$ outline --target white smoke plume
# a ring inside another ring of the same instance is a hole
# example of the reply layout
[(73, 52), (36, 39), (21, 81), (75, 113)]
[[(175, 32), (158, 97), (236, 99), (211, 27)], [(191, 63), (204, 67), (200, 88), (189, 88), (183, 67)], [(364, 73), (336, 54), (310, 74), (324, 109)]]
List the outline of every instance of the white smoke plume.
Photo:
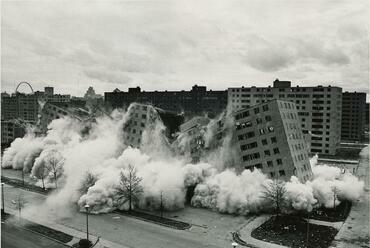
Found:
[[(50, 156), (56, 156), (60, 167), (57, 173), (58, 190), (47, 198), (47, 205), (54, 209), (72, 209), (76, 207), (83, 209), (84, 204), (90, 204), (93, 213), (108, 212), (118, 208), (127, 209), (127, 204), (119, 204), (117, 191), (120, 181), (120, 173), (128, 169), (129, 165), (134, 166), (142, 180), (143, 193), (139, 201), (139, 208), (158, 209), (160, 205), (160, 198), (162, 194), (164, 206), (168, 211), (185, 207), (185, 198), (188, 188), (195, 187), (191, 202), (193, 206), (208, 208), (227, 213), (244, 214), (253, 213), (269, 208), (262, 196), (265, 185), (272, 181), (258, 170), (252, 171), (248, 170), (240, 171), (232, 167), (236, 148), (231, 146), (232, 135), (219, 126), (218, 120), (224, 116), (210, 122), (202, 134), (207, 151), (197, 164), (190, 164), (187, 156), (181, 155), (173, 149), (164, 135), (164, 124), (157, 120), (148, 125), (142, 135), (140, 148), (135, 148), (125, 145), (123, 131), (123, 127), (130, 118), (130, 107), (127, 113), (115, 111), (108, 117), (99, 117), (93, 122), (87, 124), (71, 118), (56, 119), (50, 124), (46, 136), (39, 137), (29, 134), (22, 138), (16, 139), (9, 148), (5, 150), (2, 160), (2, 167), (7, 168), (31, 170), (31, 176), (39, 178), (37, 184), (40, 185), (40, 170), (50, 164)], [(314, 176), (312, 180), (302, 184), (295, 176), (286, 184), (286, 199), (293, 209), (311, 211), (313, 207), (322, 206), (333, 207), (334, 189), (336, 190), (338, 200), (355, 200), (362, 196), (364, 183), (349, 173), (343, 174), (338, 168), (317, 164), (317, 155), (311, 159), (312, 169)], [(89, 172), (95, 177), (93, 183), (87, 186), (87, 190), (81, 193), (81, 188)], [(46, 187), (54, 187), (53, 174), (49, 172), (45, 176)], [(233, 125), (232, 121), (226, 121), (224, 125)]]

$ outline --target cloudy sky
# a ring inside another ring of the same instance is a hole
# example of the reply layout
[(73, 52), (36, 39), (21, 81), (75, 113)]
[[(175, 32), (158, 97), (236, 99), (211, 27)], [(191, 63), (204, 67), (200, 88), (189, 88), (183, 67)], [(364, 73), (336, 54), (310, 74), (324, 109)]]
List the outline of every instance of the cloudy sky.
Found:
[(117, 88), (122, 90), (139, 85), (145, 90), (162, 90), (189, 89), (197, 83), (212, 89), (223, 89), (233, 86), (267, 86), (276, 78), (293, 81), (293, 85), (337, 85), (348, 91), (364, 91), (369, 93), (369, 1), (355, 0), (350, 1), (290, 0), (191, 1), (187, 0), (179, 1), (60, 1), (32, 0), (28, 1), (2, 1), (1, 46), (1, 90), (13, 91), (19, 81), (29, 81), (37, 91), (48, 85), (54, 86), (56, 92), (82, 95), (91, 84), (99, 94)]

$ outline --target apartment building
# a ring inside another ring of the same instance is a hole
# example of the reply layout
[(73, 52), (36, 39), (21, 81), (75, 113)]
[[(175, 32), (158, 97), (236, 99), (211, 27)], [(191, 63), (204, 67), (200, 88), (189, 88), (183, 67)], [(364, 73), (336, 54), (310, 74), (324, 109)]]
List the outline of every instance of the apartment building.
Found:
[(366, 93), (358, 92), (344, 92), (342, 95), (342, 118), (341, 135), (342, 141), (361, 141), (364, 133), (366, 120)]
[(172, 145), (179, 154), (189, 156), (194, 164), (195, 163), (199, 162), (204, 153), (205, 144), (204, 135), (206, 132), (207, 126), (211, 120), (206, 117), (197, 116), (184, 123), (180, 127), (180, 133), (176, 140)]
[(142, 140), (142, 136), (145, 129), (153, 129), (156, 121), (161, 121), (166, 128), (164, 131), (163, 135), (171, 141), (173, 134), (179, 130), (179, 126), (183, 123), (183, 116), (173, 112), (165, 111), (159, 108), (156, 108), (151, 105), (136, 103), (131, 104), (127, 111), (129, 116), (123, 127), (124, 133), (124, 143), (133, 147), (140, 147)]
[(336, 151), (339, 146), (341, 138), (342, 102), (342, 89), (338, 87), (325, 86), (307, 87), (299, 87), (301, 86), (292, 87), (290, 81), (279, 81), (278, 79), (273, 82), (273, 86), (265, 87), (240, 87), (228, 89), (228, 105), (231, 110), (236, 111), (269, 101), (274, 99), (278, 99), (295, 103), (301, 124), (302, 132), (304, 133), (309, 145), (309, 151), (312, 153), (335, 155)]
[(105, 103), (113, 108), (127, 108), (130, 104), (135, 102), (152, 105), (155, 107), (168, 111), (178, 112), (178, 113), (182, 112), (188, 116), (193, 116), (199, 114), (207, 114), (212, 117), (218, 115), (226, 109), (227, 103), (227, 91), (215, 91), (209, 90), (204, 86), (194, 85), (190, 91), (184, 91), (186, 90), (178, 91), (142, 91), (140, 87), (133, 88), (129, 88), (127, 92), (121, 91), (117, 89), (112, 92), (105, 92)]
[(292, 175), (296, 176), (303, 182), (310, 179), (312, 175), (308, 152), (308, 147), (302, 131), (301, 123), (296, 104), (288, 101), (275, 100), (271, 100), (238, 111), (234, 112), (236, 141), (240, 149), (240, 169), (251, 169), (249, 170), (259, 169), (265, 174), (274, 179), (289, 180)]
[(79, 121), (88, 121), (92, 116), (88, 109), (85, 108), (83, 102), (76, 102), (78, 103), (70, 102), (46, 102), (43, 106), (40, 112), (40, 120), (37, 126), (39, 132), (44, 133), (47, 131), (48, 126), (53, 120), (62, 118), (66, 116), (76, 119)]
[(1, 121), (1, 145), (2, 149), (10, 146), (11, 142), (13, 142), (16, 138), (25, 136), (26, 130), (26, 123), (20, 123), (20, 121), (15, 119), (11, 120), (3, 121)]

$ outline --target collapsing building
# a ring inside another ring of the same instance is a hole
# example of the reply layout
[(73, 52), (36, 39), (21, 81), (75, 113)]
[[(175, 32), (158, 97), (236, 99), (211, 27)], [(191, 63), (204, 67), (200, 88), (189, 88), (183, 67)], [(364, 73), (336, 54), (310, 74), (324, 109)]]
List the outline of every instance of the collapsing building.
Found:
[(173, 136), (179, 129), (180, 124), (183, 122), (183, 116), (169, 111), (165, 111), (159, 108), (156, 108), (151, 105), (136, 103), (134, 103), (127, 109), (128, 113), (128, 120), (124, 124), (123, 128), (124, 134), (124, 144), (134, 147), (140, 147), (142, 140), (142, 136), (144, 131), (154, 129), (157, 122), (158, 121), (162, 122), (165, 128), (163, 131), (166, 138), (170, 143), (173, 139)]
[(245, 169), (259, 169), (270, 177), (276, 179), (289, 180), (291, 176), (295, 176), (304, 182), (312, 177), (311, 167), (309, 162), (308, 149), (306, 141), (302, 132), (301, 125), (295, 104), (291, 102), (276, 100), (272, 100), (234, 113), (235, 121), (236, 142), (240, 145), (240, 165)]
[(230, 114), (226, 114), (215, 120), (210, 120), (204, 117), (197, 117), (180, 126), (181, 133), (174, 145), (179, 146), (183, 151), (187, 150), (193, 162), (198, 162), (205, 154), (209, 154), (213, 151), (220, 152), (219, 147), (223, 146), (230, 150), (236, 158), (231, 161), (235, 169), (240, 172), (246, 169), (254, 170), (259, 169), (265, 174), (274, 179), (289, 180), (292, 175), (298, 177), (302, 182), (310, 179), (312, 175), (308, 154), (308, 147), (302, 131), (295, 104), (291, 102), (276, 100), (271, 101), (238, 111)]
[[(171, 150), (178, 154), (188, 158), (193, 163), (204, 161), (213, 153), (225, 152), (232, 155), (229, 161), (222, 161), (226, 167), (233, 167), (238, 171), (259, 169), (271, 178), (275, 179), (288, 180), (295, 174), (302, 182), (311, 178), (312, 174), (308, 156), (308, 147), (302, 132), (300, 120), (294, 103), (278, 100), (273, 100), (231, 113), (223, 113), (214, 120), (207, 117), (196, 117), (184, 123), (184, 116), (182, 115), (156, 108), (151, 105), (137, 103), (131, 104), (127, 111), (127, 118), (123, 125), (123, 141), (125, 145), (140, 148), (143, 142), (144, 133), (155, 131), (159, 123), (161, 127), (161, 136)], [(60, 118), (66, 115), (76, 118), (81, 121), (90, 120), (92, 115), (84, 108), (61, 106), (63, 104), (45, 103), (41, 120), (42, 127), (45, 129), (52, 119)]]

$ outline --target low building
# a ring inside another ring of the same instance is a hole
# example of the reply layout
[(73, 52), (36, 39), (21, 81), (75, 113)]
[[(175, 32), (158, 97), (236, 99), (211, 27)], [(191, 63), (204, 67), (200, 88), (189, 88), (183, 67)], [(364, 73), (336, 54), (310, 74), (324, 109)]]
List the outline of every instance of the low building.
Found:
[(206, 114), (213, 117), (219, 114), (225, 110), (227, 105), (227, 91), (215, 91), (209, 90), (204, 86), (194, 85), (190, 91), (142, 91), (140, 87), (133, 88), (129, 88), (127, 93), (116, 89), (112, 92), (105, 92), (105, 103), (114, 108), (127, 108), (130, 104), (135, 102), (152, 105), (167, 111), (171, 111), (179, 113), (183, 113), (187, 116), (201, 115)]
[(234, 112), (235, 122), (236, 142), (238, 143), (240, 151), (240, 162), (241, 170), (246, 169), (259, 169), (271, 178), (276, 179), (289, 180), (292, 175), (296, 176), (303, 182), (311, 178), (312, 176), (308, 153), (308, 147), (302, 131), (301, 122), (298, 113), (296, 104), (291, 102), (278, 100), (273, 100)]

